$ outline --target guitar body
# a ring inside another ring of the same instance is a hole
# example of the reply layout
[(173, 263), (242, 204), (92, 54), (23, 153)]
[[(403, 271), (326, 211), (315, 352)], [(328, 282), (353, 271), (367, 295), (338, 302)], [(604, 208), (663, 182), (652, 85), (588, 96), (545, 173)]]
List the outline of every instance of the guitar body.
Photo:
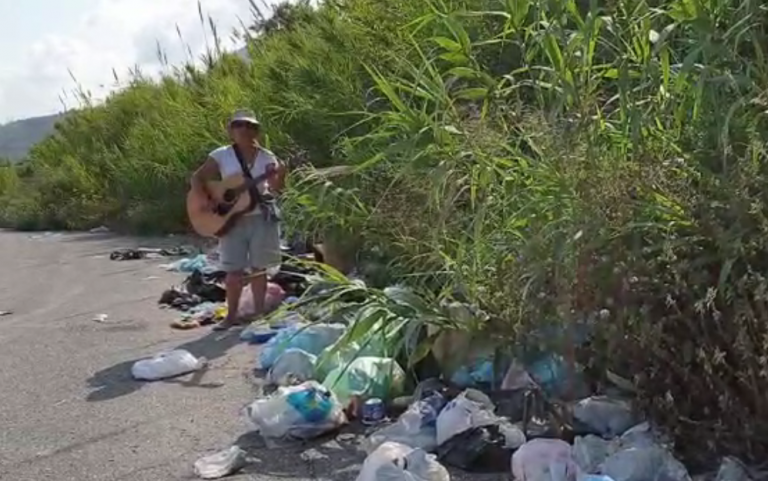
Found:
[(206, 182), (206, 187), (213, 201), (220, 206), (215, 212), (209, 208), (210, 201), (204, 195), (200, 195), (195, 191), (190, 189), (187, 196), (186, 203), (188, 218), (194, 230), (200, 235), (206, 237), (220, 237), (224, 235), (232, 228), (239, 218), (252, 208), (252, 200), (248, 190), (241, 187), (249, 181), (241, 174), (236, 174), (218, 181), (212, 181)]

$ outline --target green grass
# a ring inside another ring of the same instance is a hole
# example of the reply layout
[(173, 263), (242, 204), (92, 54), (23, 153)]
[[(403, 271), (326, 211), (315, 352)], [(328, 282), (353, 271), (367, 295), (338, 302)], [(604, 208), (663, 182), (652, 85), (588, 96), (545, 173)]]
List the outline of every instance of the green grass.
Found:
[[(430, 300), (427, 317), (451, 326), (433, 306), (461, 292), (489, 314), (484, 321), (462, 326), (508, 350), (545, 321), (565, 323), (609, 312), (595, 323), (595, 338), (587, 351), (575, 353), (598, 380), (610, 369), (634, 380), (644, 408), (677, 436), (679, 448), (690, 460), (727, 452), (758, 459), (768, 454), (768, 418), (762, 398), (768, 387), (768, 326), (765, 198), (768, 67), (765, 58), (767, 8), (752, 0), (631, 0), (614, 2), (498, 0), (408, 1), (338, 0), (312, 10), (305, 6), (250, 42), (251, 63), (213, 51), (204, 70), (188, 66), (156, 83), (136, 76), (129, 87), (98, 106), (86, 106), (57, 127), (56, 135), (36, 146), (24, 166), (0, 168), (0, 218), (4, 224), (22, 228), (85, 228), (104, 223), (130, 230), (186, 230), (183, 202), (188, 176), (211, 148), (223, 141), (226, 115), (240, 105), (255, 109), (268, 127), (269, 145), (286, 159), (305, 151), (316, 166), (355, 165), (355, 174), (327, 180), (295, 172), (284, 202), (290, 228), (361, 239), (364, 253), (388, 264), (388, 280), (402, 282)], [(569, 352), (567, 344), (555, 343), (547, 348)]]

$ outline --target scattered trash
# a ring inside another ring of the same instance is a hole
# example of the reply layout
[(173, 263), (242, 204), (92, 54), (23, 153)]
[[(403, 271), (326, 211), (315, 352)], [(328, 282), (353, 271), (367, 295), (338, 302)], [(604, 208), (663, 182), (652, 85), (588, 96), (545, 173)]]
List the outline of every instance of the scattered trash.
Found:
[[(266, 312), (274, 311), (283, 301), (285, 297), (285, 293), (281, 287), (277, 284), (270, 282), (267, 285), (267, 290), (265, 295), (264, 308)], [(254, 305), (250, 285), (249, 285), (244, 288), (242, 293), (238, 312), (239, 316), (246, 318), (257, 314)]]
[(450, 476), (447, 470), (431, 455), (424, 450), (393, 442), (386, 442), (380, 446), (367, 457), (358, 476), (356, 481), (450, 481)]
[(536, 384), (523, 366), (516, 362), (513, 362), (508, 369), (506, 374), (502, 382), (501, 389), (511, 391), (536, 388)]
[(108, 319), (108, 316), (109, 315), (101, 313), (103, 314), (96, 314), (92, 320), (95, 322), (102, 323), (106, 323)]
[(481, 385), (492, 385), (494, 381), (494, 368), (492, 359), (474, 359), (469, 365), (462, 365), (451, 375), (451, 383), (459, 387), (464, 388)]
[(151, 358), (138, 361), (132, 366), (131, 373), (135, 379), (151, 381), (170, 378), (196, 371), (204, 367), (208, 362), (203, 358), (197, 358), (185, 350), (175, 350), (161, 353)]
[(178, 310), (186, 311), (202, 303), (203, 302), (201, 298), (197, 296), (176, 288), (172, 288), (163, 292), (157, 304), (165, 305)]
[(194, 463), (194, 470), (196, 475), (203, 479), (218, 479), (237, 472), (246, 465), (246, 452), (237, 446), (232, 446), (231, 448), (199, 459)]
[(382, 351), (381, 346), (377, 343), (363, 341), (366, 345), (361, 348), (359, 344), (354, 342), (346, 343), (339, 345), (335, 343), (325, 348), (318, 356), (318, 364), (316, 370), (316, 375), (318, 379), (325, 379), (331, 371), (336, 370), (337, 368), (346, 366), (351, 363), (354, 359), (365, 356), (374, 357), (381, 357)]
[(214, 272), (205, 274), (199, 271), (194, 271), (186, 278), (183, 284), (185, 291), (189, 294), (199, 297), (202, 301), (213, 302), (224, 302), (226, 298), (226, 291), (224, 287), (218, 283), (223, 282), (223, 275), (218, 272)]
[[(525, 437), (521, 430), (516, 430), (515, 448), (507, 447), (507, 439), (500, 423), (487, 426), (472, 428), (453, 437), (438, 447), (437, 451), (438, 459), (445, 464), (454, 467), (470, 472), (499, 473), (507, 472), (509, 465), (509, 459), (514, 450), (525, 443)], [(514, 431), (515, 427), (510, 425), (509, 428)]]
[(753, 481), (746, 467), (738, 459), (731, 457), (725, 457), (721, 463), (715, 481)]
[(632, 447), (618, 451), (607, 458), (603, 464), (598, 468), (601, 473), (610, 477), (615, 481), (640, 481), (653, 480), (676, 481), (692, 481), (685, 466), (681, 463), (668, 451), (660, 446), (649, 446), (647, 447)]
[(317, 357), (301, 349), (291, 348), (281, 354), (269, 371), (267, 375), (267, 382), (277, 385), (284, 386), (292, 385), (304, 382), (313, 379)]
[(246, 415), (263, 436), (276, 439), (288, 437), (299, 439), (311, 439), (334, 430), (344, 425), (347, 421), (341, 405), (331, 391), (314, 381), (309, 381), (297, 386), (281, 387), (273, 394), (266, 398), (256, 400), (246, 408)]
[(494, 414), (495, 407), (489, 397), (479, 391), (468, 389), (453, 400), (440, 412), (436, 424), (437, 429), (438, 459), (446, 464), (469, 471), (480, 472), (506, 472), (510, 457), (514, 450), (526, 443), (526, 436), (520, 427), (513, 425), (509, 421)]
[(110, 259), (117, 261), (135, 260), (148, 258), (175, 257), (188, 255), (191, 253), (190, 249), (183, 247), (176, 247), (174, 248), (131, 248), (115, 250), (110, 255)]
[(110, 229), (105, 226), (98, 226), (100, 227), (91, 228), (89, 232), (94, 234), (99, 233), (109, 233), (110, 231)]
[(211, 263), (208, 257), (204, 254), (200, 254), (194, 257), (181, 259), (170, 264), (161, 265), (160, 267), (168, 271), (190, 273), (197, 271), (204, 273), (212, 273), (220, 270), (219, 268)]
[(289, 348), (297, 348), (317, 356), (326, 348), (337, 341), (345, 332), (346, 326), (342, 324), (330, 324), (318, 323), (309, 325), (300, 324), (289, 326), (284, 329), (279, 330), (277, 335), (268, 341), (261, 352), (259, 358), (261, 369), (269, 369), (283, 352)]
[(378, 397), (384, 399), (390, 399), (399, 395), (403, 392), (405, 377), (405, 372), (393, 359), (363, 356), (356, 359), (347, 365), (338, 367), (329, 373), (322, 384), (334, 392), (341, 403), (346, 406), (354, 395), (364, 398)]
[(638, 421), (632, 410), (630, 403), (624, 400), (615, 399), (602, 396), (594, 396), (581, 400), (573, 406), (573, 413), (575, 420), (581, 423), (584, 429), (576, 430), (585, 434), (595, 434), (605, 437), (614, 437), (622, 434), (632, 427), (636, 425)]
[(524, 481), (575, 481), (579, 470), (571, 455), (571, 446), (564, 441), (557, 439), (534, 439), (521, 446), (512, 456), (511, 466), (514, 479)]
[(278, 330), (265, 326), (252, 324), (247, 327), (240, 333), (240, 341), (256, 344), (263, 344), (267, 342), (278, 334)]
[(0, 311), (0, 317), (12, 315), (13, 313), (13, 311)]
[(573, 450), (573, 457), (578, 466), (586, 473), (593, 473), (597, 472), (600, 466), (608, 457), (619, 449), (619, 440), (609, 441), (595, 435), (590, 435), (584, 436), (578, 436), (574, 439)]
[(584, 380), (579, 366), (571, 366), (560, 356), (548, 354), (527, 366), (527, 370), (532, 378), (549, 396), (562, 399), (581, 399), (590, 395), (589, 389)]
[(438, 448), (437, 440), (436, 421), (447, 401), (440, 392), (433, 392), (426, 398), (416, 400), (398, 419), (395, 423), (377, 430), (365, 440), (365, 449), (369, 454), (386, 442), (395, 442), (430, 452)]
[(574, 440), (573, 451), (574, 460), (584, 472), (591, 473), (601, 472), (602, 466), (608, 458), (622, 450), (635, 449), (664, 448), (664, 440), (653, 431), (649, 423), (644, 422), (628, 430), (620, 437), (608, 440), (596, 435), (576, 436)]
[(497, 418), (493, 413), (495, 408), (491, 400), (483, 393), (474, 389), (468, 389), (447, 404), (439, 414), (436, 423), (438, 445), (442, 445), (450, 439), (463, 432), (473, 428), (496, 424)]
[(372, 398), (365, 401), (362, 408), (362, 418), (361, 422), (365, 425), (372, 426), (376, 425), (382, 422), (386, 415), (386, 411), (384, 403), (380, 398)]

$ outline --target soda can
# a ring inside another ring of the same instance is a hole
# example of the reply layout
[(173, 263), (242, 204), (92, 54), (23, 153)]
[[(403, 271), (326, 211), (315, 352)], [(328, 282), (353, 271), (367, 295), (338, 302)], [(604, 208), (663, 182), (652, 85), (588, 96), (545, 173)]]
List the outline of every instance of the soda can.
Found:
[(362, 423), (366, 425), (376, 425), (383, 421), (385, 414), (385, 407), (383, 401), (378, 398), (371, 398), (364, 403), (362, 409)]

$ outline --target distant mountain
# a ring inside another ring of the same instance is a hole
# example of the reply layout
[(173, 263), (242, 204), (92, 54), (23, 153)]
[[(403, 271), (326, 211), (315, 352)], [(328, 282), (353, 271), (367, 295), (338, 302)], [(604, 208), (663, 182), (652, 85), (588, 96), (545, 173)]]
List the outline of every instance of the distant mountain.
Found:
[(0, 158), (6, 158), (12, 161), (17, 161), (23, 159), (27, 154), (32, 146), (53, 133), (55, 123), (62, 119), (65, 114), (54, 114), (52, 115), (29, 118), (8, 123), (0, 126)]

